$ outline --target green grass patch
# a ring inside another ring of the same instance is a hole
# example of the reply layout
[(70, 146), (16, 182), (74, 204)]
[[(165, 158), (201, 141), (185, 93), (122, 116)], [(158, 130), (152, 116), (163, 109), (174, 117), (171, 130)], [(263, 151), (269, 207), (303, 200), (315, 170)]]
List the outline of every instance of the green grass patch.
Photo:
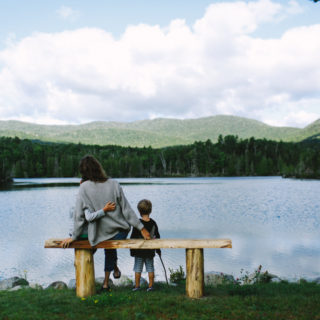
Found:
[(118, 320), (125, 319), (208, 319), (212, 320), (219, 319), (271, 319), (284, 320), (293, 319), (320, 320), (320, 286), (313, 283), (292, 284), (286, 283), (272, 283), (242, 286), (232, 285), (223, 285), (216, 287), (206, 287), (204, 298), (197, 300), (188, 299), (185, 294), (185, 288), (182, 283), (176, 287), (169, 287), (163, 284), (158, 284), (154, 292), (147, 292), (143, 290), (133, 293), (130, 288), (116, 288), (107, 294), (96, 295), (86, 299), (77, 298), (74, 290), (55, 290), (51, 289), (45, 290), (25, 289), (13, 292), (5, 291), (0, 291), (0, 320), (7, 320), (22, 319), (26, 320), (74, 319), (81, 320), (114, 319)]

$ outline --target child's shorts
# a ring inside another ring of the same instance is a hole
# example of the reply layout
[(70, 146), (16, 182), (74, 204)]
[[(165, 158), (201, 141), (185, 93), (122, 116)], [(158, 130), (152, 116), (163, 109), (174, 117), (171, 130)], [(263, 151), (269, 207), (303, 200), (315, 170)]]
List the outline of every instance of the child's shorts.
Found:
[(154, 272), (154, 265), (153, 258), (147, 258), (135, 257), (134, 268), (133, 270), (138, 273), (141, 273), (143, 269), (143, 265), (145, 264), (147, 273), (148, 272)]

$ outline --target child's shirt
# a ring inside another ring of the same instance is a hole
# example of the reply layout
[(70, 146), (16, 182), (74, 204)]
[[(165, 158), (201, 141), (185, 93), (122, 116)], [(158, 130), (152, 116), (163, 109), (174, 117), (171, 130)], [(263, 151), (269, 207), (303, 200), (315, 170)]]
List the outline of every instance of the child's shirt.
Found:
[[(156, 223), (151, 217), (149, 221), (145, 221), (141, 219), (140, 220), (144, 226), (148, 231), (149, 232), (152, 239), (156, 238), (159, 239), (160, 237), (159, 231)], [(155, 249), (130, 249), (130, 253), (132, 257), (133, 256), (144, 258), (153, 258), (155, 255)], [(135, 228), (133, 228), (132, 233), (130, 238), (133, 239), (143, 239), (143, 237), (141, 233), (142, 232)], [(160, 252), (160, 249), (157, 249), (157, 253)]]

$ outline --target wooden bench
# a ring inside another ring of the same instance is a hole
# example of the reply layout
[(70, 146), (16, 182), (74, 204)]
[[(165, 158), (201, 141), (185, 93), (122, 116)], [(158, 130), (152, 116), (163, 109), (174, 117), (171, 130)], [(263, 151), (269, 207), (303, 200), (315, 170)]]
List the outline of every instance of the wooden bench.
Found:
[[(186, 293), (189, 298), (201, 298), (204, 293), (204, 265), (203, 248), (232, 248), (232, 242), (228, 239), (156, 239), (152, 240), (134, 239), (126, 240), (113, 240), (103, 241), (93, 248), (87, 240), (79, 241), (75, 241), (71, 243), (69, 248), (75, 248), (75, 253), (76, 285), (76, 294), (80, 297), (86, 297), (96, 294), (95, 287), (94, 262), (92, 250), (89, 250), (94, 248), (115, 249), (121, 248), (138, 249), (182, 248), (186, 249)], [(59, 248), (63, 239), (50, 239), (45, 242), (45, 248)]]

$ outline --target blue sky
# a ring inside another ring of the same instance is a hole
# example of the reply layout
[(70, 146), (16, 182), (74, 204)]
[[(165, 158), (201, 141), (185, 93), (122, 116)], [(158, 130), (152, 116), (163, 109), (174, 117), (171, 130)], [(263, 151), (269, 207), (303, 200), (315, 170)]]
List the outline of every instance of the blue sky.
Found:
[[(49, 1), (33, 0), (29, 1), (13, 0), (0, 0), (0, 34), (2, 48), (10, 34), (15, 34), (16, 38), (20, 39), (37, 31), (42, 32), (59, 32), (69, 29), (75, 29), (85, 27), (94, 27), (101, 28), (112, 33), (115, 37), (119, 37), (125, 30), (128, 25), (132, 25), (143, 23), (152, 25), (157, 24), (163, 27), (169, 24), (171, 20), (178, 18), (185, 19), (188, 25), (192, 25), (196, 19), (201, 18), (204, 14), (206, 8), (211, 4), (225, 1), (199, 0), (114, 0), (99, 0), (83, 1), (85, 0), (63, 1)], [(303, 8), (303, 12), (296, 16), (290, 17), (265, 28), (261, 28), (255, 33), (259, 36), (266, 37), (280, 36), (288, 28), (319, 23), (320, 17), (320, 4), (316, 7), (313, 1), (305, 0), (297, 1)], [(72, 8), (77, 14), (75, 18), (68, 18), (64, 19), (59, 16), (58, 12), (61, 7)], [(283, 4), (287, 5), (288, 1), (276, 1)], [(235, 0), (231, 0), (228, 2), (236, 2)]]
[(320, 94), (316, 84), (320, 68), (315, 51), (319, 49), (320, 4), (308, 0), (298, 1), (273, 1), (269, 0), (249, 1), (166, 0), (70, 1), (0, 1), (0, 86), (0, 120), (14, 119), (40, 123), (82, 123), (96, 120), (115, 121), (130, 121), (160, 117), (193, 118), (218, 114), (230, 114), (253, 118), (274, 125), (304, 126), (320, 117)]

